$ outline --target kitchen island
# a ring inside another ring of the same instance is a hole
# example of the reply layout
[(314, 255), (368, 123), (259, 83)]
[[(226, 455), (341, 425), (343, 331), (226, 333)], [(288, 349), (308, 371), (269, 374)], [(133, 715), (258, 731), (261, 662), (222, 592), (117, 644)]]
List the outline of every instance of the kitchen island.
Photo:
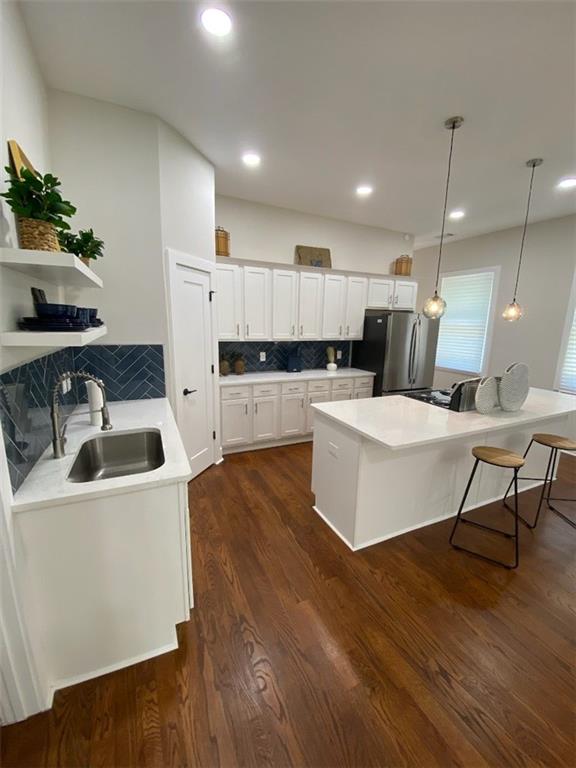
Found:
[[(360, 549), (420, 527), (434, 523), (456, 514), (473, 462), (470, 449), (477, 445), (492, 445), (523, 453), (534, 432), (547, 432), (576, 437), (576, 397), (533, 387), (521, 410), (514, 413), (497, 410), (486, 416), (473, 411), (459, 413), (401, 396), (318, 404), (314, 405), (314, 437), (312, 489), (316, 497), (315, 510), (352, 550)], [(510, 471), (480, 465), (469, 496), (467, 510), (502, 497), (511, 478)], [(521, 475), (544, 477), (548, 451), (535, 443)], [(538, 483), (521, 482), (521, 491)]]

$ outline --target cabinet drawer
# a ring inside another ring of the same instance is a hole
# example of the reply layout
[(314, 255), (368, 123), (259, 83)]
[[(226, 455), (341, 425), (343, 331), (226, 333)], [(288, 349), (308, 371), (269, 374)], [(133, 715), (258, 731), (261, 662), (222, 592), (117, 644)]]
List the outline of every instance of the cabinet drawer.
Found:
[(250, 385), (241, 385), (237, 386), (227, 386), (221, 387), (221, 400), (230, 400), (240, 398), (249, 398), (251, 395), (251, 390)]
[(302, 381), (303, 382), (287, 382), (282, 384), (282, 394), (289, 394), (306, 393), (306, 382)]
[(254, 397), (279, 395), (280, 384), (276, 383), (272, 383), (270, 384), (257, 384), (253, 385), (253, 393)]
[(335, 392), (339, 391), (352, 389), (353, 385), (353, 379), (346, 379), (342, 379), (334, 380), (332, 384), (332, 391)]
[(354, 389), (367, 388), (373, 388), (373, 377), (368, 376), (366, 377), (359, 377), (354, 380)]
[(355, 389), (354, 394), (354, 399), (363, 399), (372, 398), (372, 387), (366, 388)]
[(330, 381), (327, 379), (323, 380), (311, 381), (308, 382), (308, 393), (317, 392), (328, 392), (330, 388)]

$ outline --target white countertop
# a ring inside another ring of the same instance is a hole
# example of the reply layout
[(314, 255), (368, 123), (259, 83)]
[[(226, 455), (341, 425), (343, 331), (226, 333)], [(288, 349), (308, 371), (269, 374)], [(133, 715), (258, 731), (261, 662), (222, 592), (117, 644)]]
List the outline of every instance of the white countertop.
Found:
[[(80, 404), (67, 421), (67, 432), (66, 455), (60, 459), (53, 459), (51, 445), (45, 452), (28, 475), (15, 495), (12, 508), (14, 512), (18, 512), (91, 498), (186, 481), (191, 478), (190, 467), (172, 411), (166, 398), (140, 400), (109, 403), (110, 419), (114, 429), (110, 432), (103, 433), (98, 426), (90, 425), (86, 404)], [(147, 428), (158, 429), (161, 434), (165, 460), (161, 467), (145, 473), (81, 483), (66, 480), (80, 446), (88, 439), (103, 434), (110, 435), (121, 432), (140, 431)]]
[(245, 384), (272, 383), (290, 381), (302, 381), (323, 379), (354, 378), (366, 376), (376, 376), (373, 372), (360, 370), (355, 368), (346, 368), (342, 367), (331, 373), (325, 369), (310, 369), (292, 373), (281, 371), (252, 372), (241, 375), (231, 374), (225, 377), (221, 376), (219, 380), (220, 386), (237, 386), (241, 384)]
[(390, 396), (377, 398), (313, 404), (314, 410), (373, 441), (391, 449), (403, 449), (480, 433), (499, 430), (576, 412), (576, 396), (541, 389), (531, 388), (528, 397), (521, 410), (513, 413), (496, 410), (489, 415), (482, 415), (475, 411), (455, 412), (402, 396)]

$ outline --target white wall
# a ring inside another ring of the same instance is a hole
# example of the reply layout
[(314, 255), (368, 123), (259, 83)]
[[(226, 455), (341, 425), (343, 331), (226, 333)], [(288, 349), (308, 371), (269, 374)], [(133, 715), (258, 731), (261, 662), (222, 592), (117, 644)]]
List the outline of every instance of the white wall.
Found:
[(403, 233), (326, 218), (224, 196), (216, 196), (216, 224), (230, 232), (231, 256), (235, 258), (250, 259), (283, 263), (294, 263), (295, 245), (302, 245), (326, 247), (331, 249), (332, 266), (336, 269), (363, 271), (377, 273), (389, 273), (391, 262), (402, 254), (411, 254), (413, 249), (413, 238), (404, 239)]
[[(0, 17), (0, 142), (0, 187), (3, 192), (6, 187), (4, 167), (9, 164), (7, 141), (14, 138), (20, 144), (35, 167), (43, 173), (51, 170), (48, 133), (48, 110), (47, 93), (24, 26), (19, 7), (13, 2), (0, 2)], [(0, 267), (0, 330), (15, 329), (18, 318), (32, 313), (29, 278)], [(14, 216), (5, 202), (0, 197), (0, 247), (17, 247), (18, 243)], [(0, 372), (45, 353), (43, 349), (0, 349)], [(49, 286), (37, 280), (34, 285), (48, 290)]]
[(158, 121), (159, 162), (162, 233), (163, 246), (184, 252), (194, 256), (210, 260), (215, 260), (214, 215), (214, 168), (200, 153), (196, 151), (184, 137), (162, 121)]
[[(512, 300), (522, 229), (518, 227), (451, 243), (445, 246), (441, 270), (445, 272), (500, 265), (501, 269), (492, 344), (487, 369), (488, 375), (498, 375), (509, 364), (516, 361), (524, 362), (531, 368), (531, 385), (547, 388), (553, 387), (573, 278), (576, 267), (576, 215), (531, 224), (528, 229), (517, 298), (525, 312), (520, 321), (511, 324), (501, 318), (502, 309)], [(433, 293), (438, 247), (415, 251), (413, 274), (419, 279), (419, 303)], [(437, 371), (434, 385), (444, 387), (465, 376)]]

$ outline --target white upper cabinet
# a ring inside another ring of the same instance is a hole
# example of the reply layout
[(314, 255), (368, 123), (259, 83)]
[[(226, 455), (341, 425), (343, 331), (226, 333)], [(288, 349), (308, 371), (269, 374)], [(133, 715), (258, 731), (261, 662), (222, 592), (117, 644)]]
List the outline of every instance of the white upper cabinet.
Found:
[(269, 340), (271, 336), (271, 270), (266, 268), (248, 266), (243, 268), (244, 276), (244, 339), (248, 341), (255, 340)]
[(369, 281), (367, 306), (370, 308), (384, 308), (388, 309), (393, 307), (394, 295), (394, 280), (379, 278), (370, 278)]
[(298, 290), (299, 276), (298, 272), (285, 270), (274, 269), (272, 275), (272, 339), (277, 340), (292, 340), (297, 338), (298, 328)]
[(324, 277), (324, 301), (322, 331), (322, 337), (325, 339), (338, 339), (343, 338), (345, 321), (346, 289), (346, 277), (342, 275), (332, 275), (326, 274)]
[(216, 268), (217, 280), (217, 287), (216, 302), (218, 314), (218, 334), (220, 340), (242, 340), (244, 336), (242, 296), (242, 270), (239, 266), (218, 264)]
[(324, 275), (316, 273), (301, 272), (299, 284), (299, 312), (298, 335), (300, 339), (309, 339), (313, 340), (322, 338), (322, 319)]
[(363, 339), (364, 317), (367, 303), (368, 289), (368, 279), (364, 277), (354, 277), (347, 277), (346, 305), (344, 335), (345, 339)]
[(394, 288), (394, 300), (393, 309), (405, 309), (414, 310), (416, 307), (417, 293), (418, 283), (411, 281), (400, 281), (396, 280)]

